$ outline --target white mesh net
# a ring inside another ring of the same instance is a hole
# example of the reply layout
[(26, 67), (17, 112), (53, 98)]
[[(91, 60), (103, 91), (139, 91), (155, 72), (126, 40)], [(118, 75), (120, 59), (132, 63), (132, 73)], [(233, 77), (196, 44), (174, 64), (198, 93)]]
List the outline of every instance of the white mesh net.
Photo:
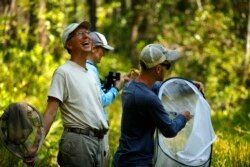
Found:
[(193, 117), (179, 133), (176, 137), (172, 138), (165, 138), (160, 132), (157, 136), (156, 157), (156, 166), (188, 166), (208, 166), (211, 156), (211, 150), (212, 144), (216, 138), (211, 122), (210, 115), (210, 106), (206, 101), (203, 96), (193, 83), (184, 79), (180, 78), (173, 78), (164, 82), (161, 86), (158, 95), (162, 102), (166, 111), (170, 116), (171, 118), (175, 118), (179, 114), (185, 111), (189, 111)]

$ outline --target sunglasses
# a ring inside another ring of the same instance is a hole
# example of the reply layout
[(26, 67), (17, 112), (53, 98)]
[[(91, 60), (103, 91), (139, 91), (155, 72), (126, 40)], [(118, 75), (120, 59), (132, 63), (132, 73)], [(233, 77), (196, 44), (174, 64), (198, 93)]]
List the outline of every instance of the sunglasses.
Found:
[(163, 64), (159, 64), (165, 67), (167, 71), (168, 70), (169, 70), (171, 66), (171, 63), (161, 63)]

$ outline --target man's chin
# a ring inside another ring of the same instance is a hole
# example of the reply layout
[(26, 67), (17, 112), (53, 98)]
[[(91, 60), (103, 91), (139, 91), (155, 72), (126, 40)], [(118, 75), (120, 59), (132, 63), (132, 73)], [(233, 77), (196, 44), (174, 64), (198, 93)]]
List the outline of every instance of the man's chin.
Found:
[(91, 49), (84, 49), (83, 51), (89, 54), (90, 52), (91, 54)]

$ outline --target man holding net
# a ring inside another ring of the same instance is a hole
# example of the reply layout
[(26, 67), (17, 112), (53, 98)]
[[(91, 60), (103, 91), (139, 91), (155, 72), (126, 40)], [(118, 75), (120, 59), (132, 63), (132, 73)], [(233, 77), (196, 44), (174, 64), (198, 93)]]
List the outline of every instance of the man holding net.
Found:
[(188, 111), (184, 111), (174, 119), (170, 119), (157, 95), (151, 89), (153, 85), (156, 81), (163, 81), (165, 72), (170, 68), (172, 62), (179, 58), (179, 55), (177, 51), (165, 49), (162, 45), (156, 44), (150, 44), (143, 48), (140, 57), (140, 61), (141, 71), (138, 77), (127, 83), (123, 90), (122, 97), (122, 107), (123, 111), (121, 125), (121, 134), (119, 142), (119, 146), (115, 154), (113, 163), (115, 167), (153, 167), (154, 139), (154, 134), (156, 127), (167, 137), (174, 137), (185, 125), (187, 121), (191, 119), (191, 115)]

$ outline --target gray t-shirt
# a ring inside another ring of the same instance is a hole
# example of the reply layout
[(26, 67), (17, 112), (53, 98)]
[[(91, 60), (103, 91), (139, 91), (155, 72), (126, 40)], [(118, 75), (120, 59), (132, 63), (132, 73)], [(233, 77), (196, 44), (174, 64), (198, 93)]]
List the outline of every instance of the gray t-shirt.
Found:
[(48, 96), (54, 97), (60, 100), (61, 104), (60, 106), (62, 114), (62, 118), (64, 127), (76, 128), (80, 128), (84, 129), (89, 128), (106, 131), (108, 128), (107, 122), (103, 112), (101, 98), (100, 90), (95, 74), (91, 70), (87, 70), (76, 63), (72, 61), (68, 61), (58, 68), (54, 73), (51, 85)]

